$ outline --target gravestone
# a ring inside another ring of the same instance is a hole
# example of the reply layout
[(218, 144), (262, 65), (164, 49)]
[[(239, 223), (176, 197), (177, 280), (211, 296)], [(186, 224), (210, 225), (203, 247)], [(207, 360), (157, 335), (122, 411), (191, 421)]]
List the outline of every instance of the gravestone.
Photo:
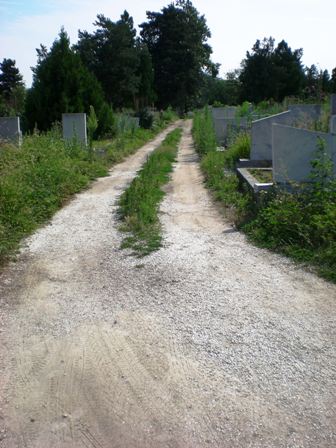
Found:
[(237, 107), (235, 106), (228, 106), (224, 107), (217, 107), (219, 108), (213, 107), (211, 109), (212, 117), (214, 120), (219, 119), (234, 119), (236, 115)]
[(330, 119), (330, 133), (336, 135), (336, 115), (332, 115)]
[(251, 160), (264, 161), (272, 161), (272, 124), (277, 123), (288, 125), (292, 124), (293, 119), (292, 115), (290, 111), (286, 111), (275, 115), (257, 120), (252, 122), (251, 156), (250, 155)]
[(273, 154), (273, 178), (275, 182), (283, 184), (309, 182), (312, 167), (311, 162), (316, 159), (320, 138), (324, 141), (326, 153), (330, 156), (334, 164), (334, 173), (336, 177), (336, 135), (326, 133), (310, 131), (274, 123), (272, 126), (273, 136), (272, 140)]
[(294, 120), (303, 121), (307, 120), (312, 121), (316, 121), (320, 119), (322, 110), (322, 106), (317, 104), (294, 104), (288, 106), (288, 110), (291, 111)]
[(336, 115), (336, 94), (332, 94), (331, 97), (331, 115)]
[(22, 143), (22, 133), (20, 127), (20, 117), (0, 117), (0, 140), (9, 141), (20, 146)]
[(62, 118), (63, 138), (66, 140), (71, 140), (75, 139), (87, 146), (87, 135), (86, 114), (84, 113), (68, 113), (62, 114)]
[(221, 146), (226, 145), (227, 141), (230, 131), (238, 131), (243, 129), (247, 129), (248, 126), (246, 116), (241, 118), (213, 118), (213, 121), (216, 138), (217, 144)]
[(251, 160), (264, 161), (272, 161), (272, 128), (274, 123), (291, 126), (299, 125), (300, 123), (305, 124), (310, 121), (313, 122), (319, 119), (321, 115), (321, 105), (311, 105), (299, 104), (297, 105), (290, 105), (289, 110), (281, 113), (257, 120), (252, 122)]

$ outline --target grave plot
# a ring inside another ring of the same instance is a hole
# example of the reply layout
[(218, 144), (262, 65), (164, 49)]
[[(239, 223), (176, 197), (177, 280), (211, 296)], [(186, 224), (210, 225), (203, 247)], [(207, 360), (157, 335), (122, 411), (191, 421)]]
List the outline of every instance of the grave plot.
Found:
[(308, 183), (311, 170), (311, 163), (317, 156), (318, 149), (322, 144), (335, 167), (336, 163), (336, 100), (334, 95), (331, 100), (331, 113), (329, 133), (317, 132), (305, 129), (320, 118), (322, 110), (320, 105), (295, 105), (289, 106), (289, 110), (269, 117), (253, 121), (251, 130), (252, 138), (250, 159), (240, 160), (237, 169), (238, 175), (242, 181), (246, 182), (255, 193), (269, 189), (275, 184), (281, 187), (288, 188), (295, 184)]

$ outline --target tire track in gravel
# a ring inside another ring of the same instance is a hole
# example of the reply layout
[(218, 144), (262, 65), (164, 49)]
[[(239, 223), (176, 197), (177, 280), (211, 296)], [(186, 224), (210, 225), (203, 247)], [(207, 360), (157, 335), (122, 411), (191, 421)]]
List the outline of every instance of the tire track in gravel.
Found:
[(336, 402), (335, 311), (336, 288), (281, 257), (253, 247), (222, 218), (204, 187), (190, 133), (191, 121), (184, 123), (178, 160), (161, 209), (166, 246), (141, 261), (120, 250), (121, 235), (117, 231), (116, 200), (140, 167), (149, 152), (163, 139), (164, 135), (112, 169), (109, 176), (94, 183), (90, 189), (79, 195), (53, 218), (50, 224), (28, 239), (17, 263), (10, 265), (0, 277), (0, 448), (80, 448), (202, 448), (209, 446), (221, 448), (252, 447), (328, 448), (335, 445)]

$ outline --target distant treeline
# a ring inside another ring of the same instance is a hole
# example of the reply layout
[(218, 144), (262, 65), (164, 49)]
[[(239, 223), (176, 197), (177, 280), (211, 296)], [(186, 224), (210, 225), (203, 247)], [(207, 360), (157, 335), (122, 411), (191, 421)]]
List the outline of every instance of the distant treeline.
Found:
[(199, 13), (189, 0), (178, 0), (157, 12), (147, 12), (147, 21), (140, 25), (140, 32), (138, 36), (132, 18), (126, 10), (116, 22), (101, 14), (96, 17), (94, 32), (79, 31), (77, 44), (71, 46), (67, 33), (63, 28), (49, 50), (42, 44), (37, 51), (37, 63), (33, 69), (33, 85), (26, 91), (20, 73), (12, 59), (4, 59), (0, 65), (0, 115), (21, 115), (26, 129), (31, 131), (36, 127), (40, 130), (48, 130), (54, 121), (60, 121), (62, 112), (89, 111), (90, 105), (94, 106), (99, 122), (98, 135), (108, 133), (113, 121), (113, 111), (129, 109), (139, 113), (149, 107), (164, 109), (170, 106), (181, 113), (206, 104), (238, 104), (244, 101), (259, 102), (265, 100), (281, 101), (288, 96), (296, 96), (303, 100), (310, 99), (323, 99), (324, 95), (336, 91), (336, 68), (330, 76), (327, 70), (319, 70), (314, 66), (304, 67), (301, 61), (303, 53), (302, 49), (292, 50), (286, 42), (282, 41), (276, 46), (273, 38), (258, 40), (242, 62), (241, 67), (226, 75), (226, 80), (218, 77), (219, 65), (211, 61), (212, 48), (207, 42), (211, 35), (204, 16)]

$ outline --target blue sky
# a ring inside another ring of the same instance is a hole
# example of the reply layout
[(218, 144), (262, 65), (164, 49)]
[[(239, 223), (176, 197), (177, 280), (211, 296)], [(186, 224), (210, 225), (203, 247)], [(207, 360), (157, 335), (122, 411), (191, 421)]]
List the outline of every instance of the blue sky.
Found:
[[(239, 67), (240, 63), (257, 39), (272, 35), (277, 41), (285, 39), (292, 49), (303, 47), (304, 53), (302, 61), (306, 65), (316, 64), (322, 69), (327, 68), (330, 72), (336, 65), (335, 37), (336, 19), (336, 0), (193, 0), (193, 4), (206, 18), (212, 33), (210, 44), (213, 49), (213, 60), (222, 64), (220, 75)], [(72, 43), (76, 43), (78, 29), (92, 31), (92, 23), (98, 13), (102, 13), (116, 21), (125, 8), (133, 16), (136, 25), (146, 20), (146, 10), (157, 11), (170, 2), (170, 0), (122, 0), (0, 0), (0, 61), (5, 57), (15, 59), (28, 87), (32, 78), (30, 67), (36, 64), (36, 49), (42, 43), (49, 48), (63, 25), (70, 36)]]

